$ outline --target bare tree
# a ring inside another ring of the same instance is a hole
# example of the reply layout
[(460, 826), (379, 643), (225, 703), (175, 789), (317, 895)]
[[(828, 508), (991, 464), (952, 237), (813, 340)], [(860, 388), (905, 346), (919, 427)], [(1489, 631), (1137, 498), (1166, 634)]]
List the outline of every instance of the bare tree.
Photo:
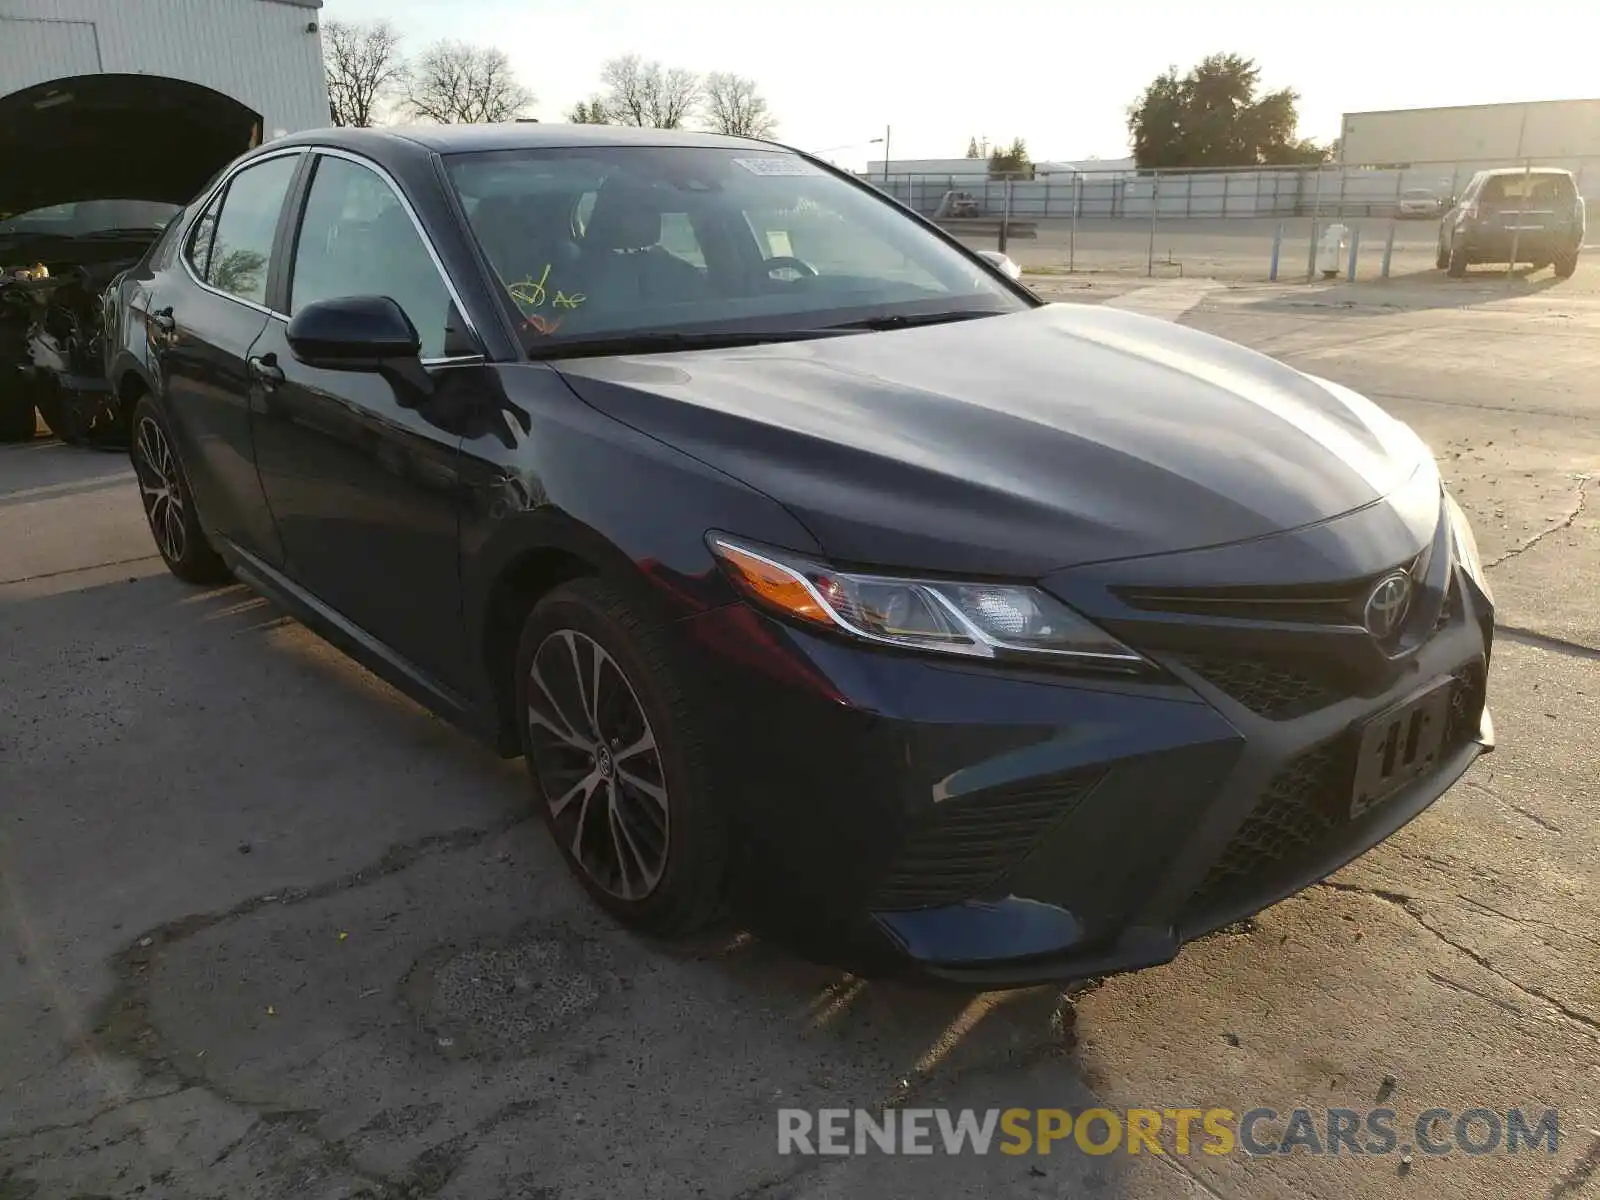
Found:
[(644, 61), (637, 55), (631, 54), (609, 60), (602, 66), (602, 79), (608, 89), (603, 103), (607, 112), (617, 124), (668, 129), (681, 128), (701, 97), (701, 81), (696, 73), (680, 68), (667, 68), (657, 61)]
[(405, 74), (405, 64), (400, 52), (400, 35), (388, 21), (354, 23), (331, 20), (323, 23), (323, 48), (330, 103), (330, 115), (334, 125), (366, 127), (373, 124), (378, 103), (402, 84)]
[(603, 125), (611, 123), (611, 117), (603, 100), (598, 97), (593, 97), (587, 101), (580, 101), (567, 112), (568, 123), (578, 124)]
[(505, 51), (446, 40), (427, 48), (408, 71), (406, 106), (418, 118), (443, 124), (464, 123), (491, 123), (511, 120), (529, 109), (535, 96), (517, 81)]
[(728, 135), (756, 138), (770, 137), (776, 131), (776, 122), (764, 97), (760, 95), (753, 80), (729, 72), (713, 72), (706, 77), (704, 87), (706, 122), (712, 131)]

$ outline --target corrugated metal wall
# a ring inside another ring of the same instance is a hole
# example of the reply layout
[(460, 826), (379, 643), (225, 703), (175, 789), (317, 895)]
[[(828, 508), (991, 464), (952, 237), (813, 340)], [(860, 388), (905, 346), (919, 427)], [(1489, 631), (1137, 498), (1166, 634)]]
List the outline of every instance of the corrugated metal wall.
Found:
[(321, 22), (317, 9), (265, 0), (6, 0), (0, 22), (0, 95), (55, 78), (96, 71), (165, 75), (204, 85), (238, 99), (262, 115), (265, 135), (328, 125), (329, 112), (319, 32), (306, 33), (307, 24)]

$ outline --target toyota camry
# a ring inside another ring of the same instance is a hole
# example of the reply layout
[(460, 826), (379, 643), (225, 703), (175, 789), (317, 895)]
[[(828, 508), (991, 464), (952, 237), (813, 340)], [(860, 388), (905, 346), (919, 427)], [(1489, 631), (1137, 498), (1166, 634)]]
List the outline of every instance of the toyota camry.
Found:
[(1357, 393), (1201, 332), (1101, 306), (1045, 304), (1003, 270), (847, 173), (770, 142), (652, 130), (513, 125), (311, 132), (260, 146), (225, 170), (106, 297), (107, 373), (131, 427), (133, 464), (155, 543), (174, 575), (197, 584), (242, 579), (419, 702), (526, 762), (535, 804), (576, 879), (623, 924), (655, 936), (685, 935), (732, 911), (831, 960), (998, 986), (1141, 967), (1325, 877), (1434, 803), (1493, 742), (1485, 695), (1493, 606), (1469, 527), (1418, 436)]

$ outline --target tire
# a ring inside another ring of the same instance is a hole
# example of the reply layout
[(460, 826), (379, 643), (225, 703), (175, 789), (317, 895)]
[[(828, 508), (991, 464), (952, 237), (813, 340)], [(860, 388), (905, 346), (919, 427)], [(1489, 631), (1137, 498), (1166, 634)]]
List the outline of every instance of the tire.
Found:
[(35, 437), (37, 430), (33, 391), (29, 380), (18, 371), (9, 371), (0, 375), (0, 443), (13, 443), (30, 441)]
[(590, 895), (624, 925), (652, 937), (684, 937), (712, 925), (721, 914), (727, 871), (727, 835), (713, 792), (710, 754), (688, 681), (666, 632), (613, 585), (591, 577), (561, 585), (542, 598), (527, 618), (518, 645), (516, 665), (516, 716), (535, 801), (562, 855)]
[(1570, 251), (1558, 254), (1554, 260), (1554, 272), (1557, 278), (1566, 279), (1572, 277), (1576, 270), (1579, 254), (1577, 248)]
[(1449, 246), (1446, 268), (1448, 276), (1455, 278), (1463, 277), (1466, 273), (1468, 262), (1465, 247), (1453, 240)]
[(53, 375), (41, 374), (38, 379), (36, 402), (39, 414), (54, 436), (69, 445), (112, 448), (128, 444), (128, 431), (119, 405), (112, 403), (109, 394), (88, 396), (66, 393)]
[(1446, 269), (1449, 265), (1450, 259), (1450, 255), (1445, 243), (1441, 237), (1437, 245), (1436, 256), (1436, 268), (1442, 270)]
[(168, 424), (148, 394), (139, 400), (133, 412), (130, 454), (138, 479), (141, 498), (156, 547), (171, 573), (183, 581), (196, 584), (215, 584), (231, 580), (231, 572), (209, 542), (198, 520), (191, 487)]
[(83, 421), (75, 406), (68, 404), (55, 377), (42, 372), (38, 377), (36, 400), (39, 415), (53, 436), (68, 445), (81, 445), (88, 441), (89, 431), (87, 423)]

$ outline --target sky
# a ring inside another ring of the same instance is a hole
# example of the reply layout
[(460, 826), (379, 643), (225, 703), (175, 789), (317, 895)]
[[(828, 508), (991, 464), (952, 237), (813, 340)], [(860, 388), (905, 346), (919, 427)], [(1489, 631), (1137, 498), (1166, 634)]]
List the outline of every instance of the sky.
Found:
[(1022, 136), (1034, 161), (1124, 157), (1127, 151), (1126, 110), (1151, 80), (1170, 65), (1187, 68), (1209, 53), (1235, 52), (1257, 60), (1265, 89), (1290, 86), (1300, 93), (1301, 135), (1326, 141), (1337, 136), (1344, 111), (1600, 96), (1600, 5), (1575, 0), (1560, 13), (1559, 32), (1498, 51), (1492, 38), (1462, 41), (1479, 21), (1507, 10), (1436, 0), (1350, 0), (1318, 7), (1248, 0), (1159, 0), (1087, 4), (1064, 0), (806, 0), (781, 6), (768, 0), (325, 0), (324, 20), (391, 19), (412, 53), (444, 37), (500, 46), (538, 99), (532, 115), (557, 122), (573, 103), (598, 91), (600, 63), (625, 52), (702, 72), (727, 70), (756, 79), (778, 120), (778, 139), (858, 168), (883, 153), (871, 140), (889, 131), (892, 158), (959, 157), (973, 136), (1003, 143)]

